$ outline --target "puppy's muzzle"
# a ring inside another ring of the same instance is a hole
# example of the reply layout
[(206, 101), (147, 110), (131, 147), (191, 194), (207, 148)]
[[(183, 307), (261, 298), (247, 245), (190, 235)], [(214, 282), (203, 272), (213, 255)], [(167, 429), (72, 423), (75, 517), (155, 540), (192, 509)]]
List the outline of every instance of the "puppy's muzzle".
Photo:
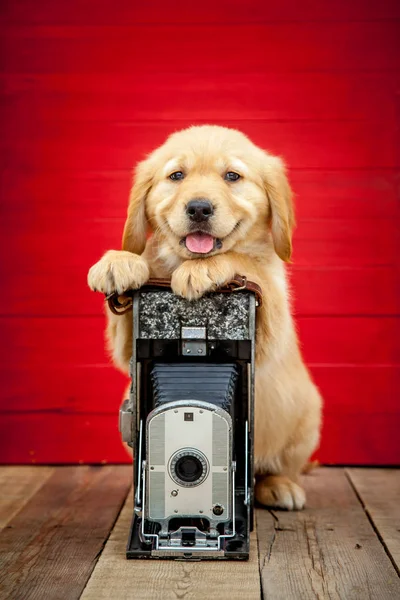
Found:
[(210, 201), (204, 198), (194, 198), (187, 204), (186, 208), (186, 212), (189, 217), (191, 221), (199, 223), (206, 221), (212, 216), (214, 212), (214, 208)]

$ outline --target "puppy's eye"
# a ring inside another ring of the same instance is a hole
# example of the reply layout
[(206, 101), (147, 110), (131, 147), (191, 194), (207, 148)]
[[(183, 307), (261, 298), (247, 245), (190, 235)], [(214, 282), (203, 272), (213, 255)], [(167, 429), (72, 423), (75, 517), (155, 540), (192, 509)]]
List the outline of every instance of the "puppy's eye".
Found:
[(176, 181), (184, 179), (184, 175), (183, 172), (179, 171), (172, 173), (169, 177), (172, 181)]
[(227, 181), (229, 181), (233, 182), (238, 180), (239, 178), (240, 180), (240, 176), (238, 173), (234, 172), (227, 172), (225, 175), (224, 179)]

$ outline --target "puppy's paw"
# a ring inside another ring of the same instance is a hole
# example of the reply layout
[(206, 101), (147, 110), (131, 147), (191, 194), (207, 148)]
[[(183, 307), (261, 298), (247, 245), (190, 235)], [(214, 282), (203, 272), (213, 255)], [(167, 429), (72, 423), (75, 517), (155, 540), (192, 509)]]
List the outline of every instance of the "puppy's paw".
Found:
[(226, 266), (218, 263), (217, 259), (195, 259), (186, 261), (179, 266), (173, 273), (171, 279), (171, 286), (174, 293), (189, 300), (195, 300), (201, 297), (208, 292), (213, 291), (222, 286), (233, 277), (234, 273), (231, 273), (231, 269), (226, 269)]
[(122, 294), (129, 289), (138, 289), (148, 281), (149, 277), (149, 268), (146, 261), (140, 256), (126, 251), (118, 251), (110, 250), (94, 265), (90, 269), (88, 275), (88, 285), (94, 291), (102, 292), (107, 295), (115, 292)]
[(304, 508), (306, 498), (304, 490), (297, 484), (286, 477), (282, 476), (275, 476), (271, 475), (263, 478), (256, 483), (255, 492), (255, 496), (258, 502), (268, 507), (290, 510), (300, 510)]
[(213, 290), (217, 287), (215, 283), (211, 278), (207, 266), (206, 261), (200, 262), (202, 261), (192, 260), (190, 261), (186, 261), (173, 272), (171, 279), (171, 286), (174, 293), (189, 300), (196, 300), (208, 292)]

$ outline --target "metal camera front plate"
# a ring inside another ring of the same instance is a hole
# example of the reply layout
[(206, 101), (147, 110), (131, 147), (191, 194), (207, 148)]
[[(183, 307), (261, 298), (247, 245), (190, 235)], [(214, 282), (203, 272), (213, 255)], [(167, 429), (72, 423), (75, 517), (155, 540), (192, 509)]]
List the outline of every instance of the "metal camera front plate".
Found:
[[(147, 482), (145, 517), (161, 524), (164, 530), (167, 530), (169, 520), (177, 515), (187, 517), (207, 518), (212, 526), (227, 521), (231, 516), (231, 488), (230, 475), (232, 459), (232, 423), (230, 415), (224, 410), (206, 402), (183, 400), (164, 404), (150, 413), (147, 419), (146, 430), (146, 476)], [(170, 475), (171, 463), (176, 453), (190, 449), (205, 456), (208, 464), (206, 475), (197, 486), (188, 486), (180, 484)], [(222, 514), (217, 515), (212, 511), (216, 504), (223, 507)], [(192, 415), (191, 420), (186, 419), (188, 414)]]

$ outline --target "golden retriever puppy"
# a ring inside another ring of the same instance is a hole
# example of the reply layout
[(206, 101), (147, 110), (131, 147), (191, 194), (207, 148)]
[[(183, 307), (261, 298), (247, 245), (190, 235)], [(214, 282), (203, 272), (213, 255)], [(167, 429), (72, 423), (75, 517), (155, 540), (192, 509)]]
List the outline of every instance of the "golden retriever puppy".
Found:
[[(264, 302), (257, 315), (255, 436), (256, 498), (263, 505), (288, 509), (303, 509), (306, 495), (298, 482), (299, 475), (319, 442), (321, 398), (302, 360), (291, 314), (284, 262), (291, 259), (294, 219), (291, 191), (282, 161), (257, 147), (242, 132), (217, 126), (196, 126), (173, 134), (145, 160), (138, 164), (131, 193), (121, 250), (110, 250), (89, 270), (88, 283), (92, 289), (108, 294), (142, 286), (151, 277), (171, 278), (173, 292), (192, 301), (225, 284), (238, 272), (262, 287)], [(113, 358), (117, 366), (127, 373), (131, 354), (132, 313), (116, 316), (108, 312), (108, 339)]]

